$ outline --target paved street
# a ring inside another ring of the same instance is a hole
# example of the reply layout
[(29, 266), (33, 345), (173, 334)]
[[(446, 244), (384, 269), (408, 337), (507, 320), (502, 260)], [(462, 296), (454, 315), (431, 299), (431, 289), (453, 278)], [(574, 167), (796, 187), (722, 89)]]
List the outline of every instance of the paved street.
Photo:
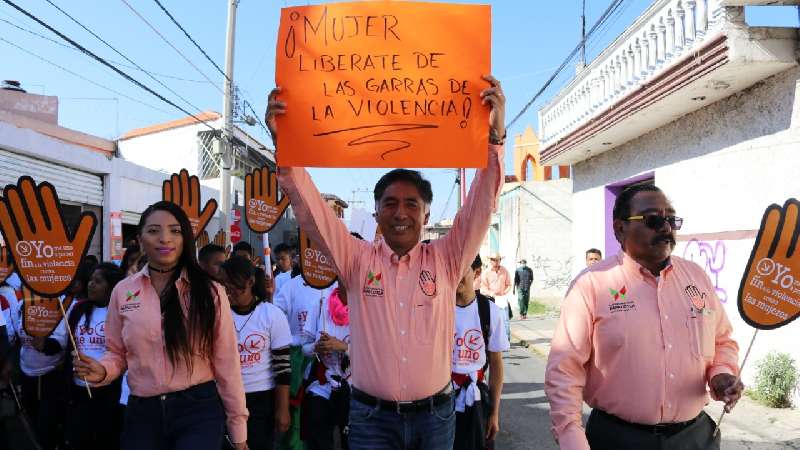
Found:
[(548, 406), (543, 389), (545, 360), (522, 347), (516, 345), (504, 356), (505, 380), (501, 406), (501, 431), (495, 448), (506, 450), (531, 450), (558, 449), (549, 430)]

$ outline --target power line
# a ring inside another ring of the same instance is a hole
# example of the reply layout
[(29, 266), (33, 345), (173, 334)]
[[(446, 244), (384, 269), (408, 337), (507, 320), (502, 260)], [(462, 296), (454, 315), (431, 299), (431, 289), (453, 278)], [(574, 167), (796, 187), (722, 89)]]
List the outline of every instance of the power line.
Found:
[(224, 95), (224, 91), (193, 63), (178, 49), (168, 40), (146, 19), (134, 8), (130, 4), (127, 0), (120, 0), (155, 33), (168, 45), (186, 61), (190, 65), (221, 93)]
[(129, 75), (87, 49), (35, 16), (19, 6), (10, 0), (1, 0), (3, 1), (18, 11), (47, 29), (102, 64), (111, 69), (127, 80), (160, 99), (161, 101), (170, 105), (193, 118), (198, 122), (205, 124), (210, 130), (215, 130), (215, 128), (188, 111), (163, 96)]
[(220, 67), (204, 50), (192, 37), (184, 28), (163, 5), (159, 0), (154, 0), (159, 7), (169, 18), (184, 34), (204, 56), (229, 82), (233, 83), (226, 74)]
[(62, 70), (91, 84), (106, 90), (127, 99), (157, 111), (167, 114), (171, 114), (171, 113), (152, 105), (102, 85), (66, 68), (44, 58), (0, 36), (0, 40), (16, 48), (25, 53)]
[(530, 107), (545, 91), (548, 88), (561, 72), (578, 53), (585, 44), (586, 40), (594, 33), (597, 28), (605, 22), (611, 13), (618, 8), (621, 3), (626, 0), (612, 0), (607, 9), (595, 23), (586, 35), (586, 38), (582, 39), (562, 63), (555, 72), (526, 104), (522, 109), (505, 127), (509, 128), (526, 113)]
[(202, 111), (202, 109), (194, 105), (188, 100), (172, 89), (171, 88), (148, 72), (143, 70), (140, 66), (124, 54), (119, 51), (113, 46), (79, 21), (58, 6), (51, 0), (45, 0), (45, 1), (86, 31), (128, 62), (144, 72), (148, 76), (191, 107), (198, 111)]
[[(181, 81), (206, 84), (208, 82), (204, 80), (189, 79), (166, 74), (140, 68), (117, 61), (111, 59), (107, 59), (110, 63), (127, 68), (162, 77)], [(4, 19), (0, 18), (1, 21), (17, 29), (67, 49), (74, 51), (80, 52), (80, 50), (53, 39)]]

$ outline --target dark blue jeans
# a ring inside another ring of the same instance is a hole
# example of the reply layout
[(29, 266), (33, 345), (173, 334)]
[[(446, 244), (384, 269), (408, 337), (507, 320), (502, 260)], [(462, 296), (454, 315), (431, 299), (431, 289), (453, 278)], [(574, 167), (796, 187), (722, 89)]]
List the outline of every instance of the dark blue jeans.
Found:
[(349, 440), (350, 450), (453, 450), (456, 418), (452, 396), (451, 399), (441, 405), (422, 412), (403, 414), (368, 406), (354, 399), (350, 403), (350, 421)]
[(154, 397), (139, 397), (131, 395), (126, 409), (122, 439), (122, 447), (126, 450), (219, 450), (223, 443), (225, 415), (221, 401), (214, 382), (207, 382), (184, 390)]

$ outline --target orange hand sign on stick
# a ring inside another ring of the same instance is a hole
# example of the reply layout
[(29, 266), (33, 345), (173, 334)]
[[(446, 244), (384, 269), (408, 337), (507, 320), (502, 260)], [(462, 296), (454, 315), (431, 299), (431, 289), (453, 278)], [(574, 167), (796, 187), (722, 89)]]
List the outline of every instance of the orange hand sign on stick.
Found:
[[(61, 306), (59, 305), (62, 301), (59, 297), (43, 297), (33, 292), (23, 285), (22, 290), (22, 299), (23, 305), (22, 310), (23, 324), (23, 328), (28, 335), (32, 337), (47, 337), (51, 335), (62, 319)], [(65, 310), (69, 308), (73, 300), (72, 296), (68, 296), (63, 299), (63, 304)]]
[(311, 240), (306, 233), (301, 230), (299, 231), (301, 275), (307, 284), (317, 289), (324, 289), (330, 286), (336, 281), (337, 277), (331, 258), (322, 251), (319, 246), (315, 245)]
[(14, 268), (9, 251), (5, 246), (0, 245), (0, 284), (2, 284), (8, 277), (13, 272)]
[(226, 234), (224, 230), (223, 229), (219, 229), (215, 235), (213, 241), (214, 244), (223, 247), (227, 246), (226, 245)]
[(773, 329), (783, 326), (800, 316), (800, 225), (800, 202), (792, 198), (787, 200), (782, 208), (775, 204), (769, 206), (765, 212), (739, 292), (738, 305), (741, 316), (750, 325), (759, 329)]
[(165, 180), (163, 184), (163, 200), (172, 202), (178, 204), (182, 208), (189, 218), (191, 223), (194, 236), (196, 240), (205, 228), (217, 210), (217, 202), (213, 199), (208, 200), (201, 211), (201, 193), (199, 180), (197, 176), (189, 176), (187, 169), (182, 169), (179, 174), (172, 174), (169, 180)]
[(256, 233), (266, 233), (274, 227), (289, 205), (289, 197), (283, 196), (278, 202), (278, 190), (277, 175), (266, 166), (254, 169), (252, 173), (245, 176), (245, 219), (249, 227)]
[(198, 250), (202, 248), (210, 243), (208, 232), (204, 229), (202, 232), (196, 240), (196, 246)]
[(7, 185), (0, 200), (0, 227), (11, 254), (14, 263), (24, 284), (37, 294), (48, 297), (55, 297), (66, 291), (75, 276), (80, 262), (88, 250), (97, 222), (96, 218), (92, 212), (83, 212), (75, 232), (70, 234), (64, 221), (60, 203), (55, 189), (50, 183), (44, 182), (37, 186), (30, 176), (22, 176), (16, 185)]

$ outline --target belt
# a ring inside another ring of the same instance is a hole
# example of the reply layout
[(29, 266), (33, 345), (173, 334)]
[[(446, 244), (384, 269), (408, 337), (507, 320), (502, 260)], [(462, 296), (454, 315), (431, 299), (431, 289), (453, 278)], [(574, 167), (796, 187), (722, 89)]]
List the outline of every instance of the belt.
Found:
[(214, 380), (206, 382), (191, 386), (188, 388), (183, 390), (170, 392), (158, 395), (145, 397), (137, 396), (132, 394), (128, 397), (131, 398), (141, 400), (148, 400), (159, 399), (163, 401), (168, 399), (172, 399), (183, 394), (191, 394), (206, 390), (212, 389), (216, 392), (216, 384)]
[(682, 431), (696, 422), (703, 413), (702, 412), (696, 417), (687, 421), (681, 422), (654, 424), (642, 424), (629, 422), (599, 409), (594, 409), (593, 412), (603, 417), (623, 425), (627, 426), (656, 435), (673, 435)]
[(377, 398), (358, 389), (353, 387), (351, 392), (352, 398), (368, 406), (380, 409), (386, 411), (395, 412), (399, 414), (404, 414), (428, 411), (443, 404), (452, 399), (453, 390), (450, 381), (446, 386), (434, 395), (422, 399), (411, 401), (389, 401)]

